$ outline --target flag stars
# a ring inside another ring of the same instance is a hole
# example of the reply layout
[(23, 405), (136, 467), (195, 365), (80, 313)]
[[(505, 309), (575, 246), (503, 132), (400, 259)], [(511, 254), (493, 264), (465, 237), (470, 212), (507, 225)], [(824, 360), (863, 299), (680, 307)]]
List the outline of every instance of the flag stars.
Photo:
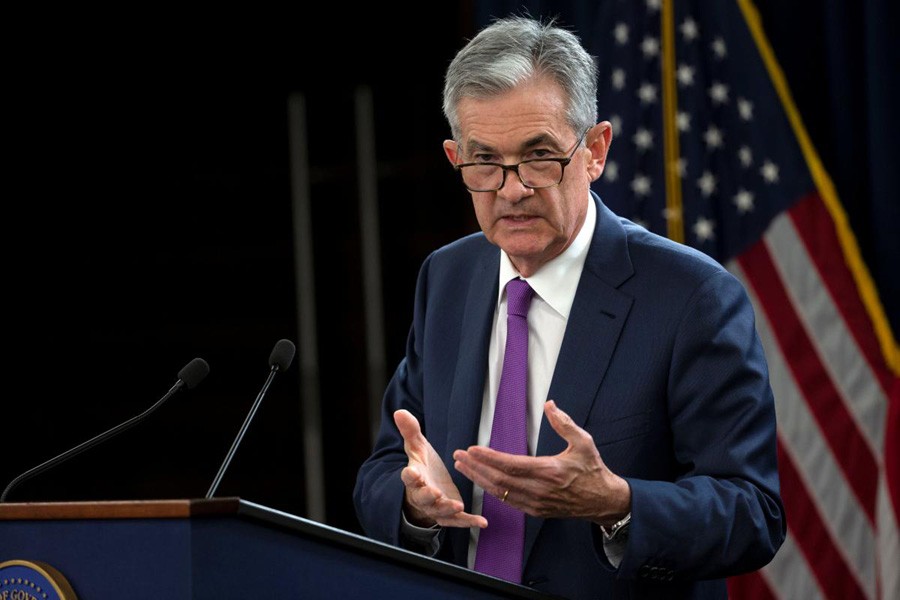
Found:
[(615, 40), (618, 45), (622, 46), (628, 43), (629, 37), (629, 29), (626, 23), (621, 22), (616, 24), (613, 30), (613, 35)]
[(675, 163), (674, 167), (680, 178), (685, 178), (687, 173), (687, 159), (683, 157), (679, 157)]
[(690, 42), (696, 39), (699, 33), (697, 24), (690, 16), (681, 24), (680, 29), (682, 35), (686, 41)]
[(639, 128), (632, 138), (635, 145), (640, 152), (644, 152), (653, 148), (653, 135), (651, 131), (645, 128)]
[(727, 47), (725, 42), (722, 37), (716, 37), (711, 44), (711, 48), (716, 58), (720, 60), (724, 59), (727, 55)]
[(651, 59), (659, 55), (659, 40), (653, 37), (645, 37), (641, 43), (641, 51), (646, 59)]
[(723, 134), (720, 129), (711, 124), (704, 133), (703, 136), (708, 151), (712, 151), (722, 147), (723, 143)]
[(614, 90), (620, 91), (625, 88), (626, 82), (626, 74), (623, 68), (617, 68), (613, 70), (611, 77), (611, 83)]
[(714, 105), (725, 104), (728, 102), (728, 95), (729, 91), (728, 86), (720, 82), (713, 82), (712, 86), (709, 89), (709, 95)]
[(737, 105), (738, 111), (740, 118), (744, 121), (752, 121), (753, 117), (753, 103), (745, 98), (739, 97), (737, 101)]
[(619, 115), (615, 114), (609, 118), (611, 125), (613, 134), (620, 134), (623, 130), (623, 120)]
[(605, 165), (603, 173), (605, 177), (608, 181), (613, 182), (617, 181), (619, 176), (619, 169), (618, 165), (616, 161), (607, 161)]
[(778, 183), (779, 179), (779, 168), (771, 161), (767, 159), (763, 164), (760, 170), (760, 173), (765, 181), (770, 184)]
[(714, 230), (715, 226), (715, 222), (700, 215), (692, 228), (694, 234), (699, 242), (702, 243), (711, 240), (715, 238)]
[(658, 12), (661, 7), (661, 0), (646, 0), (646, 4), (648, 13)]
[(707, 169), (697, 181), (697, 185), (701, 191), (702, 195), (707, 198), (713, 194), (716, 190), (717, 180), (715, 176)]
[(657, 87), (649, 82), (644, 82), (639, 87), (637, 91), (637, 95), (641, 102), (644, 105), (657, 103)]
[(680, 209), (671, 207), (667, 207), (663, 209), (662, 214), (663, 218), (668, 222), (673, 221), (680, 221), (682, 218), (682, 213)]
[(738, 151), (738, 157), (741, 164), (743, 168), (748, 168), (752, 165), (753, 161), (752, 152), (748, 146), (744, 145)]
[(649, 177), (641, 174), (637, 174), (631, 183), (631, 189), (636, 196), (649, 196), (651, 192), (651, 181)]
[(693, 85), (694, 79), (695, 69), (689, 65), (683, 64), (679, 64), (676, 71), (676, 76), (679, 86), (685, 87)]
[(733, 198), (733, 202), (737, 208), (738, 213), (742, 215), (752, 211), (754, 208), (754, 198), (753, 194), (745, 189), (741, 188)]
[(688, 113), (679, 111), (676, 116), (676, 123), (678, 131), (682, 133), (691, 131), (691, 115)]

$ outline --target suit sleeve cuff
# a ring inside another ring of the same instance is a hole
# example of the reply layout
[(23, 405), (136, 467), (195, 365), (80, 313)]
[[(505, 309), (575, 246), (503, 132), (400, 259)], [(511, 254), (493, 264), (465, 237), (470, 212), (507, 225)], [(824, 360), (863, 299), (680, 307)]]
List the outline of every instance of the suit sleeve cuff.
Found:
[(440, 544), (439, 535), (442, 529), (438, 524), (431, 527), (425, 528), (411, 524), (402, 510), (401, 512), (400, 537), (402, 547), (432, 557), (437, 554)]

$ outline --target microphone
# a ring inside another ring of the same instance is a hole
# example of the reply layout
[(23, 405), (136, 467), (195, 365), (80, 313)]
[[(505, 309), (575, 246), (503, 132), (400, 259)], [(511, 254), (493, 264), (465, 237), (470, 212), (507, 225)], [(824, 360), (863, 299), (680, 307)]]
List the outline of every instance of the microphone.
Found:
[(276, 373), (280, 371), (286, 371), (292, 362), (295, 352), (295, 345), (289, 340), (281, 338), (275, 345), (270, 355), (269, 361), (270, 369), (268, 376), (253, 405), (215, 477), (205, 497), (207, 500), (212, 498), (224, 475), (256, 412)]
[(209, 366), (206, 361), (201, 358), (194, 358), (178, 372), (178, 379), (168, 392), (146, 411), (103, 433), (98, 435), (59, 455), (29, 470), (12, 480), (0, 496), (0, 503), (5, 501), (10, 491), (24, 480), (39, 474), (56, 465), (110, 438), (135, 425), (147, 417), (183, 386), (194, 388), (209, 374)]

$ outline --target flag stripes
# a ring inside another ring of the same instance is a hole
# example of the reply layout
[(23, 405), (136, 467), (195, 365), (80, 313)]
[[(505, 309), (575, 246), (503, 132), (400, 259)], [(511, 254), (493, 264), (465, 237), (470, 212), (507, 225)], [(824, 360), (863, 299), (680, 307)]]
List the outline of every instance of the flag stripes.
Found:
[[(774, 595), (769, 585), (760, 571), (756, 571), (750, 573), (730, 578), (728, 582), (728, 588), (730, 596), (734, 594), (733, 590), (739, 590), (738, 593), (747, 594), (756, 600), (777, 600), (777, 596)], [(809, 596), (810, 600), (814, 600), (814, 597)]]
[[(814, 600), (819, 600), (824, 598), (818, 582), (803, 554), (797, 547), (792, 533), (788, 531), (785, 541), (773, 560), (766, 569), (757, 571), (750, 574), (760, 577), (768, 586), (768, 593), (774, 598)], [(746, 588), (744, 582), (739, 581), (736, 585), (731, 585), (731, 589), (740, 590), (740, 594), (732, 594), (735, 596), (756, 598), (756, 594), (752, 589)], [(777, 590), (777, 594), (770, 591)]]
[(779, 439), (778, 450), (779, 468), (783, 492), (783, 500), (786, 510), (791, 516), (788, 522), (789, 528), (800, 541), (799, 545), (825, 593), (825, 597), (836, 600), (863, 600), (874, 597), (874, 581), (870, 581), (870, 592), (866, 593), (856, 571), (852, 570), (841, 552), (839, 544), (829, 534), (828, 530), (822, 526), (824, 522), (816, 505), (806, 486), (793, 458), (783, 441)]
[(795, 205), (791, 211), (792, 219), (811, 259), (814, 263), (818, 272), (827, 274), (822, 280), (843, 320), (862, 352), (877, 383), (881, 386), (881, 395), (887, 396), (894, 378), (886, 361), (872, 321), (858, 291), (854, 277), (838, 242), (838, 235), (833, 219), (822, 201), (817, 201), (818, 195), (814, 194)]
[[(781, 473), (782, 495), (786, 507), (792, 543), (785, 543), (766, 570), (777, 589), (792, 586), (791, 579), (800, 576), (796, 571), (782, 568), (785, 563), (796, 565), (800, 560), (791, 554), (800, 550), (812, 561), (817, 560), (826, 542), (832, 551), (823, 554), (851, 567), (836, 570), (828, 569), (824, 573), (833, 577), (858, 572), (874, 593), (874, 564), (875, 530), (838, 466), (836, 455), (842, 450), (831, 448), (818, 426), (781, 346), (772, 331), (775, 327), (756, 295), (757, 286), (767, 282), (754, 282), (737, 261), (728, 265), (729, 269), (742, 281), (755, 307), (757, 318), (756, 326), (766, 354), (775, 398), (779, 438), (779, 468)], [(785, 598), (806, 598), (792, 593), (779, 596)], [(789, 458), (792, 463), (788, 466), (782, 463)], [(821, 587), (829, 587), (826, 579)]]
[[(789, 217), (776, 219), (765, 236), (787, 290), (799, 315), (806, 327), (827, 371), (869, 447), (873, 460), (877, 460), (882, 448), (887, 399), (871, 367), (834, 302), (833, 296), (826, 292), (828, 283), (833, 281), (830, 271), (822, 269), (813, 259), (800, 239), (806, 223), (795, 217), (795, 210), (806, 205), (820, 203), (817, 197), (810, 197), (791, 209)], [(839, 286), (834, 289), (844, 292)]]
[(737, 259), (746, 274), (760, 304), (760, 309), (765, 312), (773, 326), (772, 331), (788, 362), (790, 370), (818, 425), (819, 429), (834, 453), (843, 475), (856, 495), (865, 514), (874, 523), (874, 505), (879, 467), (864, 438), (823, 365), (808, 332), (798, 317), (765, 243), (757, 243)]

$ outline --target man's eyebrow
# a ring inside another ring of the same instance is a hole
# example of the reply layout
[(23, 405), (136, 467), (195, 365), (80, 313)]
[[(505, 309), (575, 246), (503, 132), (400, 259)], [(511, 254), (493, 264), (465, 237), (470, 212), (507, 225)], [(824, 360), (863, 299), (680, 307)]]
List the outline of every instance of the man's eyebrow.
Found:
[(520, 147), (521, 151), (524, 151), (539, 146), (548, 146), (556, 150), (561, 150), (556, 139), (547, 134), (539, 134), (525, 141)]
[[(547, 134), (539, 134), (524, 141), (520, 146), (520, 153), (524, 153), (528, 150), (538, 146), (548, 146), (557, 151), (561, 151), (555, 138)], [(465, 146), (467, 155), (471, 155), (477, 152), (482, 152), (496, 154), (497, 152), (496, 148), (476, 140), (469, 140)]]
[(496, 153), (496, 149), (477, 140), (469, 140), (466, 144), (466, 152), (469, 156), (477, 152)]

